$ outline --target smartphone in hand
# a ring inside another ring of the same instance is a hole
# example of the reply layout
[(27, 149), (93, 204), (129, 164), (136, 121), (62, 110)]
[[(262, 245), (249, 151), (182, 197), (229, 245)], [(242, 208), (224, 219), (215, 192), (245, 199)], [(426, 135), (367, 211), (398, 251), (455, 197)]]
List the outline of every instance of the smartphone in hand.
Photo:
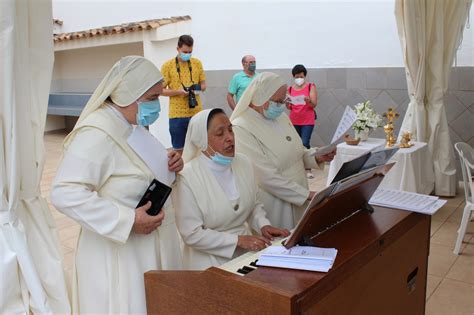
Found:
[(148, 215), (154, 216), (158, 215), (161, 210), (162, 209), (172, 190), (172, 188), (162, 183), (155, 179), (151, 183), (142, 197), (138, 203), (137, 208), (143, 206), (150, 200), (152, 204), (151, 207), (147, 212)]

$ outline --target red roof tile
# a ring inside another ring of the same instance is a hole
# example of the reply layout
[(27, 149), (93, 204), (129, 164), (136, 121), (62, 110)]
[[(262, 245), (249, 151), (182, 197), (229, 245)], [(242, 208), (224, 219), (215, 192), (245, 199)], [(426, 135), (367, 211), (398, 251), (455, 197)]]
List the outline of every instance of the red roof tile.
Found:
[[(184, 21), (191, 20), (191, 17), (187, 15), (188, 16), (182, 16), (167, 18), (148, 20), (136, 22), (125, 23), (118, 25), (109, 26), (81, 31), (75, 32), (63, 33), (57, 34), (53, 34), (54, 42), (59, 42), (99, 36), (146, 30), (155, 29), (161, 26), (165, 25), (179, 22)], [(55, 19), (53, 22), (61, 26), (63, 22)]]

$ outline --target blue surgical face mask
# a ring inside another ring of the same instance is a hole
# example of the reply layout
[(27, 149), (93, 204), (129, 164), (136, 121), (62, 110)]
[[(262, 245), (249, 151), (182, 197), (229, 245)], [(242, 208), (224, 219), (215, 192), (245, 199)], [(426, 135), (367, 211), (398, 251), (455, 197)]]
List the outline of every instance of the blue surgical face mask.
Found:
[(229, 166), (232, 162), (234, 157), (231, 157), (225, 156), (221, 154), (216, 151), (209, 145), (208, 146), (214, 153), (215, 154), (210, 157), (212, 161), (218, 164), (225, 166)]
[(283, 104), (271, 101), (270, 100), (268, 109), (264, 109), (264, 111), (263, 112), (265, 117), (270, 120), (274, 120), (278, 118), (283, 112), (284, 110), (284, 106)]
[(251, 72), (255, 72), (256, 70), (256, 64), (254, 63), (250, 63), (248, 66), (248, 71)]
[(187, 61), (186, 62), (190, 60), (192, 54), (190, 53), (184, 53), (180, 52), (180, 57), (183, 61)]
[(148, 126), (150, 125), (158, 119), (161, 109), (160, 103), (158, 99), (157, 100), (144, 102), (137, 102), (138, 104), (138, 111), (136, 115), (137, 126), (138, 125), (144, 126)]

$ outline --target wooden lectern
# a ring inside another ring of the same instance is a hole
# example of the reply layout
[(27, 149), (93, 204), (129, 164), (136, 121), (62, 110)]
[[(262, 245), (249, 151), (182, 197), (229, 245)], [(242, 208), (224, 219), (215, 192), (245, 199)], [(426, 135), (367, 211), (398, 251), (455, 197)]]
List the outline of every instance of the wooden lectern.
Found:
[(243, 276), (214, 267), (201, 271), (150, 271), (145, 274), (145, 281), (147, 308), (149, 314), (373, 314), (424, 314), (427, 279), (427, 265), (430, 235), (430, 217), (421, 214), (379, 207), (368, 209), (365, 205), (384, 176), (376, 175), (365, 181), (329, 197), (304, 216), (298, 230), (298, 240), (320, 247), (336, 248), (338, 252), (333, 268), (329, 272), (324, 273), (265, 267), (261, 267)]

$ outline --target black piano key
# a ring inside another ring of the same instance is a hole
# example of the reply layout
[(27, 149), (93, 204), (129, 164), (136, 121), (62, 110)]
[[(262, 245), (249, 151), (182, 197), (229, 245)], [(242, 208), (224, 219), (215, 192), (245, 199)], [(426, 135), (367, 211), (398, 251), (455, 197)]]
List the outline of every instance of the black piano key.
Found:
[(254, 260), (256, 261), (251, 262), (249, 265), (254, 267), (258, 267), (256, 263), (258, 260)]
[(245, 275), (250, 272), (245, 270), (241, 268), (237, 270), (237, 272)]
[(256, 268), (253, 268), (248, 266), (244, 266), (240, 269), (242, 269), (248, 272), (254, 271)]

